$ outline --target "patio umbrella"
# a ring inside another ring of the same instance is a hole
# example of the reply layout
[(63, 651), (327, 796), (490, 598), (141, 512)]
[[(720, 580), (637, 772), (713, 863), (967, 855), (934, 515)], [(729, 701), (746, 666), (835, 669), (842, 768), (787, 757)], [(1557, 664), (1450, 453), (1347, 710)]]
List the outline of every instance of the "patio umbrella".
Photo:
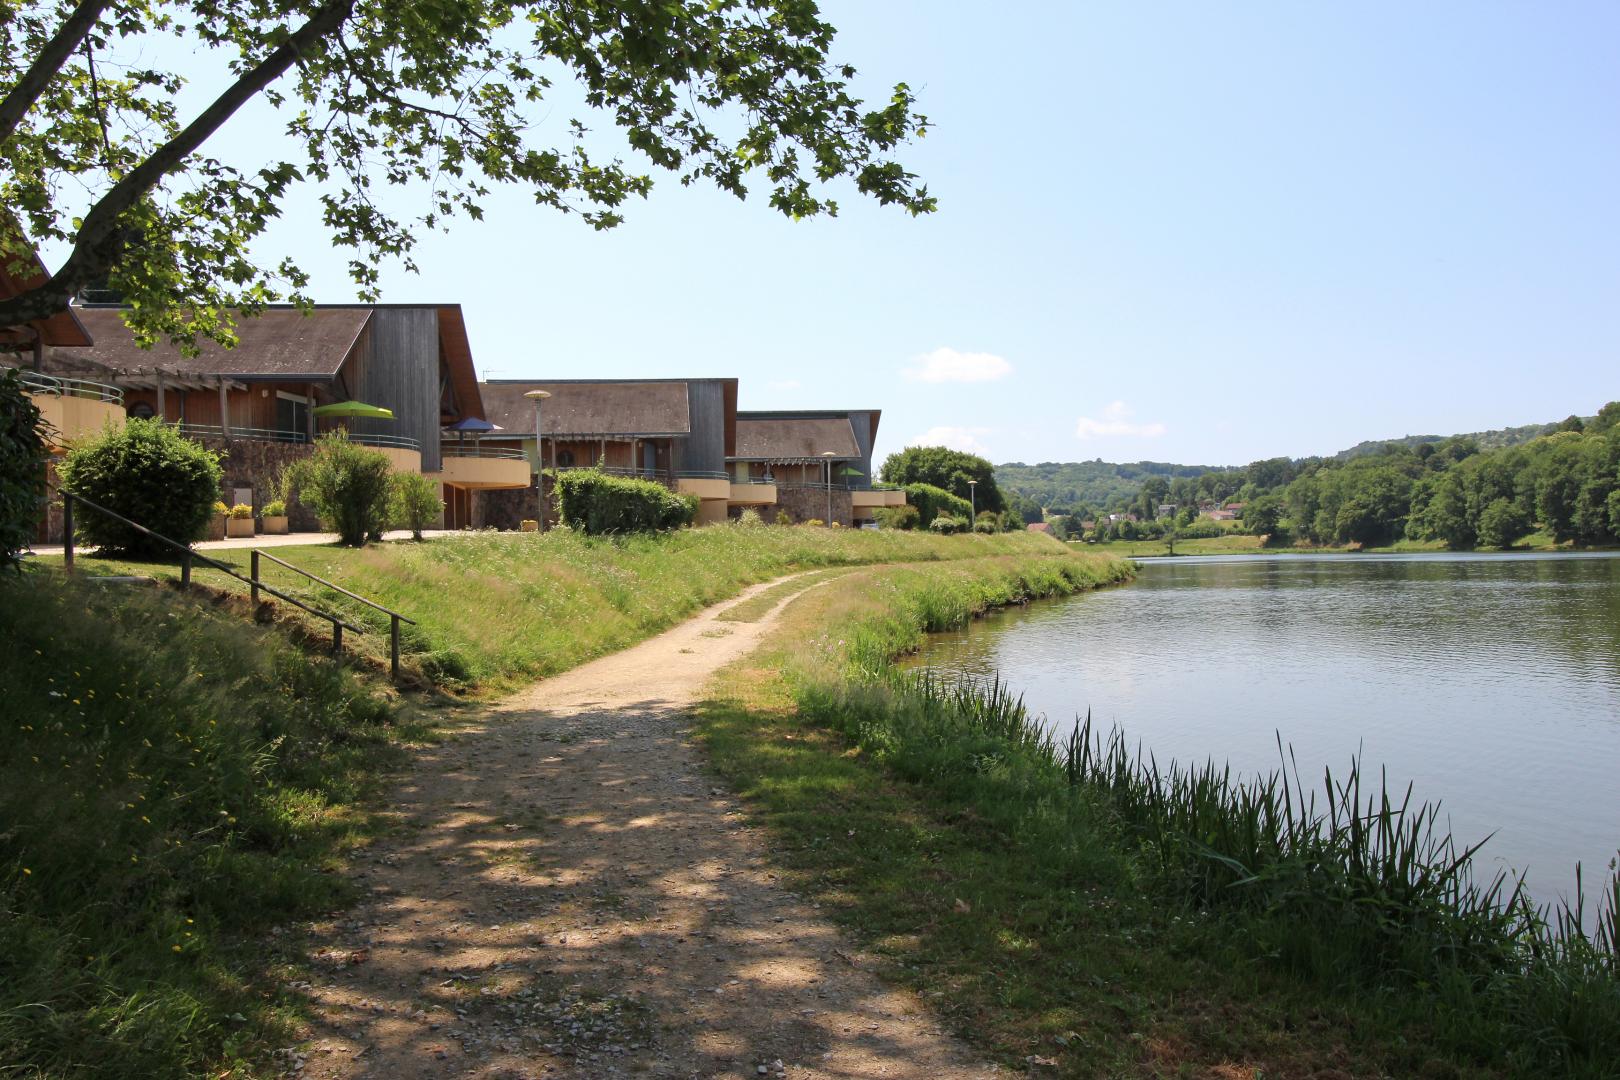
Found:
[(466, 432), (486, 433), (505, 429), (486, 420), (473, 417), (467, 417), (445, 427), (444, 430), (458, 432), (458, 447), (464, 448), (464, 440)]
[(318, 417), (356, 417), (394, 420), (394, 413), (389, 409), (357, 401), (343, 401), (320, 406), (313, 410), (313, 414)]

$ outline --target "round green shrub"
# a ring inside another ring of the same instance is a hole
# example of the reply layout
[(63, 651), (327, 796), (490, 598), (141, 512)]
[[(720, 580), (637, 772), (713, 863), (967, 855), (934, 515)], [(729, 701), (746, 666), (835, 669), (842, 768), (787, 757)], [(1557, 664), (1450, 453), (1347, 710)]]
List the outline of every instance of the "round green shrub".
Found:
[[(129, 419), (123, 427), (111, 427), (70, 451), (58, 469), (63, 488), (174, 541), (188, 545), (204, 535), (220, 494), (222, 471), (217, 454), (182, 436), (176, 429), (160, 420)], [(75, 516), (76, 533), (103, 550), (137, 556), (159, 556), (171, 553), (164, 545), (107, 516), (86, 508)]]
[(299, 501), (310, 507), (326, 525), (339, 533), (341, 542), (349, 546), (363, 546), (369, 537), (379, 536), (386, 526), (390, 510), (392, 465), (385, 454), (351, 442), (345, 432), (335, 432), (318, 438), (312, 455), (295, 463), (288, 471), (287, 485), (294, 490)]

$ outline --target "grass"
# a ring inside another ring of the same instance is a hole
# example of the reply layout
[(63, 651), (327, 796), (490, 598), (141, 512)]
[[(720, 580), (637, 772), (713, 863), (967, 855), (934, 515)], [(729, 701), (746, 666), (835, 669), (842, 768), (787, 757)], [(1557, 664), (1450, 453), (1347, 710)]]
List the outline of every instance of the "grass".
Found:
[(385, 769), (401, 760), (401, 742), (422, 732), (400, 708), (352, 676), (217, 604), (156, 589), (115, 588), (34, 572), (0, 577), (0, 683), (6, 690), (6, 736), (0, 748), (0, 1073), (54, 1076), (184, 1077), (258, 1060), (290, 1032), (296, 1005), (279, 991), (278, 958), (264, 949), (273, 927), (348, 903), (349, 890), (337, 873), (343, 853), (364, 842), (379, 826), (363, 807)]
[[(734, 525), (626, 538), (590, 538), (565, 529), (542, 534), (486, 533), (416, 543), (396, 542), (353, 549), (327, 545), (274, 549), (279, 557), (419, 621), (405, 630), (402, 646), (406, 668), (438, 686), (493, 695), (628, 646), (754, 584), (797, 571), (885, 562), (946, 561), (997, 554), (1060, 552), (1055, 540), (1023, 533), (943, 537), (921, 532)], [(369, 629), (367, 635), (346, 637), (344, 644), (380, 671), (387, 653), (387, 617), (266, 562), (265, 579)], [(175, 566), (89, 557), (77, 563), (88, 573), (179, 576)], [(229, 591), (245, 593), (245, 586), (219, 571), (197, 568), (193, 580)], [(209, 555), (246, 570), (249, 551), (225, 548)], [(325, 624), (288, 614), (318, 636), (326, 634)]]
[(1050, 741), (1001, 686), (949, 686), (895, 673), (888, 661), (915, 646), (922, 631), (968, 619), (1007, 570), (992, 564), (964, 564), (933, 573), (869, 569), (794, 602), (768, 647), (722, 676), (700, 726), (715, 762), (772, 830), (795, 887), (815, 896), (903, 981), (931, 998), (950, 1024), (1013, 1066), (1039, 1058), (1065, 1075), (1524, 1075), (1610, 1076), (1620, 1051), (1620, 985), (1612, 905), (1599, 917), (1596, 937), (1581, 937), (1577, 912), (1528, 913), (1492, 882), (1473, 885), (1459, 852), (1427, 811), (1363, 788), (1358, 772), (1327, 783), (1319, 802), (1286, 776), (1244, 787), (1218, 769), (1168, 769), (1134, 759), (1122, 740), (1098, 740), (1082, 725), (1068, 741)]

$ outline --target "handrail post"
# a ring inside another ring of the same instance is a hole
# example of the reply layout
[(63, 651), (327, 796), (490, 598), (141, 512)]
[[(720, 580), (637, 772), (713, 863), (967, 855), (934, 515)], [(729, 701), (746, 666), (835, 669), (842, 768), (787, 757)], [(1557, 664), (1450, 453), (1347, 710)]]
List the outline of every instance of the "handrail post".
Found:
[(260, 553), (256, 548), (250, 552), (250, 591), (252, 603), (256, 605), (259, 601)]
[(181, 588), (185, 589), (189, 588), (191, 583), (192, 563), (192, 556), (189, 550), (182, 555), (181, 564)]
[(64, 571), (71, 574), (74, 569), (75, 541), (74, 532), (73, 497), (71, 493), (64, 492), (63, 507), (64, 553)]
[(343, 626), (340, 621), (333, 619), (333, 630), (332, 653), (334, 661), (341, 662)]
[(400, 619), (398, 615), (391, 614), (390, 667), (392, 680), (397, 681), (399, 676), (400, 634)]

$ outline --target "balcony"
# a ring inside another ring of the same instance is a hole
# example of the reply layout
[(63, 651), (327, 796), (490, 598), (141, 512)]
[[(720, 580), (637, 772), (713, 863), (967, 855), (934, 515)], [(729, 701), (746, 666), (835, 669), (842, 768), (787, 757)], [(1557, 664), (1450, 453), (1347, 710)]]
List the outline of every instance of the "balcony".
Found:
[(109, 424), (120, 426), (124, 423), (123, 391), (117, 387), (81, 379), (60, 378), (20, 369), (20, 381), (41, 413), (42, 421), (48, 426), (49, 438), (53, 446), (64, 447), (85, 436), (94, 434)]
[(675, 490), (680, 493), (697, 495), (703, 501), (714, 501), (729, 502), (731, 496), (732, 484), (729, 474), (722, 472), (685, 471), (675, 474)]
[(733, 505), (758, 506), (773, 506), (777, 504), (778, 496), (776, 484), (772, 481), (760, 480), (737, 481), (730, 480), (728, 501)]
[(853, 509), (873, 509), (889, 507), (900, 507), (906, 505), (906, 494), (904, 490), (896, 489), (854, 489), (850, 491)]
[(523, 451), (446, 442), (441, 444), (441, 471), (429, 475), (447, 485), (471, 489), (508, 489), (529, 487), (531, 482), (530, 466)]
[[(182, 421), (176, 425), (183, 435), (200, 440), (217, 440), (226, 441), (240, 439), (275, 442), (297, 445), (310, 445), (307, 432), (287, 429), (264, 429), (247, 427), (200, 424)], [(389, 459), (393, 472), (421, 472), (420, 444), (414, 439), (399, 435), (347, 432), (350, 442), (376, 449)]]

